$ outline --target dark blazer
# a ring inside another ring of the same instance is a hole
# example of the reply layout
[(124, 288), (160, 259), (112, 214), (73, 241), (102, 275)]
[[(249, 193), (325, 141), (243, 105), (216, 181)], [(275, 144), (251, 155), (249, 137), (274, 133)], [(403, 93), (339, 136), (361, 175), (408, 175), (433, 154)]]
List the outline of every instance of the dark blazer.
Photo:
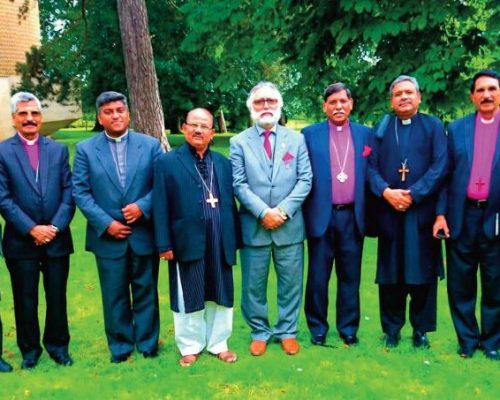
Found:
[[(149, 255), (155, 252), (153, 228), (151, 213), (152, 206), (151, 202), (153, 178), (153, 164), (157, 157), (162, 153), (159, 141), (151, 136), (129, 130), (127, 150), (127, 174), (125, 188), (121, 187), (112, 154), (105, 133), (101, 132), (88, 139), (77, 144), (74, 163), (73, 192), (76, 203), (87, 219), (86, 244), (86, 250), (92, 251), (96, 256), (107, 258), (116, 258), (124, 256), (129, 245), (137, 255)], [(132, 234), (125, 239), (118, 240), (109, 235), (106, 230), (114, 219), (126, 224), (121, 210), (125, 206), (132, 203), (136, 203), (142, 211), (144, 215), (132, 225)]]
[[(2, 245), (5, 258), (17, 259), (32, 258), (45, 252), (50, 257), (59, 257), (73, 253), (73, 245), (69, 225), (75, 211), (75, 207), (71, 194), (71, 174), (67, 147), (43, 136), (39, 135), (39, 166), (38, 183), (36, 174), (32, 169), (20, 138), (16, 135), (0, 143), (0, 212), (6, 222)], [(59, 228), (60, 232), (56, 236), (49, 244), (42, 246), (36, 246), (29, 232), (34, 226), (51, 224)]]
[(369, 158), (368, 177), (371, 189), (380, 200), (376, 216), (381, 236), (390, 238), (397, 234), (396, 222), (400, 216), (381, 196), (386, 187), (394, 189), (410, 189), (414, 204), (409, 210), (417, 212), (418, 226), (421, 230), (432, 226), (436, 216), (436, 206), (438, 194), (445, 177), (447, 162), (447, 141), (443, 124), (439, 119), (419, 112), (412, 118), (414, 126), (411, 132), (410, 144), (408, 152), (408, 164), (411, 171), (405, 182), (401, 182), (398, 170), (401, 166), (400, 154), (399, 149), (394, 139), (395, 132), (394, 127), (395, 116), (391, 116), (384, 134), (381, 138), (376, 137), (374, 141), (373, 156)]
[[(181, 262), (188, 262), (200, 259), (205, 256), (206, 231), (201, 202), (204, 201), (202, 194), (202, 182), (195, 168), (194, 159), (186, 143), (179, 148), (160, 157), (155, 164), (155, 171), (153, 197), (154, 209), (154, 220), (157, 246), (159, 252), (173, 249), (175, 259)], [(222, 244), (225, 261), (230, 265), (236, 264), (236, 252), (239, 242), (240, 232), (232, 186), (231, 163), (219, 153), (211, 151), (215, 174), (218, 182), (219, 192), (218, 206), (220, 207), (221, 219), (223, 225), (222, 234)]]
[[(312, 189), (304, 203), (303, 209), (306, 227), (306, 233), (308, 237), (320, 237), (325, 233), (330, 220), (332, 209), (332, 188), (331, 163), (329, 149), (329, 129), (328, 120), (307, 127), (302, 130), (308, 151), (313, 174)], [(365, 229), (365, 195), (367, 160), (371, 152), (370, 141), (371, 129), (365, 126), (350, 121), (351, 134), (353, 139), (355, 159), (355, 199), (354, 204), (356, 224), (359, 232), (363, 236)]]
[[(445, 214), (450, 230), (451, 239), (458, 237), (462, 229), (465, 204), (467, 193), (467, 188), (472, 167), (475, 125), (476, 114), (470, 114), (449, 124), (448, 128), (449, 152), (449, 168), (450, 174), (446, 185), (441, 194), (438, 207), (438, 214)], [(493, 162), (489, 196), (482, 228), (487, 236), (491, 239), (495, 236), (495, 222), (496, 214), (500, 212), (500, 140), (497, 141)]]

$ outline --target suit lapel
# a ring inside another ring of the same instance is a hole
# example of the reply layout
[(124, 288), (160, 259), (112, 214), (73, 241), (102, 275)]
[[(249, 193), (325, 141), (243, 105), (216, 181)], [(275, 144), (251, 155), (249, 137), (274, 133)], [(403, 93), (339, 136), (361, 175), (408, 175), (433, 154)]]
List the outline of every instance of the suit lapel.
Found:
[(107, 140), (104, 132), (100, 132), (97, 140), (95, 150), (96, 148), (96, 157), (101, 164), (103, 169), (107, 174), (109, 179), (118, 191), (122, 192), (122, 188), (119, 181), (113, 156), (109, 147), (109, 144)]
[(362, 135), (354, 124), (350, 123), (351, 133), (352, 138), (354, 146), (355, 173), (356, 183), (358, 183), (361, 181), (363, 164), (362, 166), (362, 158), (363, 148), (364, 144)]
[(16, 134), (16, 138), (12, 141), (13, 149), (15, 154), (21, 170), (22, 170), (27, 182), (31, 185), (36, 192), (39, 193), (40, 189), (36, 181), (36, 175), (33, 171), (30, 164), (29, 159), (23, 147), (21, 140)]
[(125, 183), (124, 194), (129, 190), (133, 182), (137, 172), (143, 152), (141, 150), (142, 145), (138, 137), (136, 133), (129, 129), (127, 148), (126, 181)]
[(39, 140), (39, 167), (38, 172), (39, 170), (38, 176), (40, 183), (41, 190), (42, 194), (46, 193), (48, 181), (49, 169), (49, 162), (48, 145), (49, 143), (47, 139), (40, 135)]
[(269, 166), (269, 161), (263, 147), (263, 143), (256, 126), (254, 126), (248, 134), (247, 139), (248, 144), (251, 150), (259, 161), (259, 163), (265, 174), (271, 179), (271, 172)]
[(473, 157), (474, 151), (474, 136), (475, 120), (476, 114), (472, 114), (472, 115), (464, 120), (464, 143), (468, 158), (469, 172), (472, 168)]
[(191, 153), (187, 144), (184, 144), (176, 151), (178, 156), (181, 163), (187, 171), (197, 183), (201, 183), (201, 179), (195, 167), (194, 159)]
[[(498, 128), (498, 129), (496, 146), (493, 161), (492, 165), (492, 169), (493, 173), (496, 169), (497, 171), (497, 164), (499, 163), (500, 159), (500, 124)], [(498, 117), (500, 117), (500, 110), (498, 113)]]
[(271, 181), (273, 181), (277, 175), (278, 172), (283, 162), (283, 157), (288, 150), (288, 131), (277, 125), (276, 129), (276, 133), (273, 162), (272, 177)]

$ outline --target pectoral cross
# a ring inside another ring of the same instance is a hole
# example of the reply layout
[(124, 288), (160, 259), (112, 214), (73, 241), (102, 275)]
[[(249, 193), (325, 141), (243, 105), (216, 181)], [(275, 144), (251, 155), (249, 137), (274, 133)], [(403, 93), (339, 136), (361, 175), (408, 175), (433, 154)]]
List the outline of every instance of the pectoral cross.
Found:
[(214, 208), (216, 207), (216, 202), (217, 204), (219, 200), (213, 196), (212, 192), (209, 192), (209, 196), (206, 200), (207, 203), (210, 203), (211, 207)]
[(477, 187), (478, 192), (481, 192), (482, 190), (482, 188), (485, 184), (486, 183), (482, 181), (482, 177), (479, 177), (478, 181), (475, 183)]
[(410, 171), (406, 164), (408, 164), (407, 163), (406, 159), (402, 164), (401, 168), (397, 171), (401, 174), (401, 181), (404, 182), (406, 181), (406, 175), (410, 173)]

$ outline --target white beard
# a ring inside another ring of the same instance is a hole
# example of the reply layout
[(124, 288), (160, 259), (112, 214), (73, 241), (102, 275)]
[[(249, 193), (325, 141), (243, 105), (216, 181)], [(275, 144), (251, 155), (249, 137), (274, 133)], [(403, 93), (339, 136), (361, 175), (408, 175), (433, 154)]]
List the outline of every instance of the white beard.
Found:
[[(276, 125), (280, 119), (281, 117), (281, 108), (279, 108), (275, 110), (269, 110), (258, 112), (256, 112), (252, 107), (251, 114), (251, 118), (254, 123), (260, 126), (265, 125)], [(272, 116), (266, 115), (262, 117), (260, 115), (264, 113), (270, 113), (274, 114)]]

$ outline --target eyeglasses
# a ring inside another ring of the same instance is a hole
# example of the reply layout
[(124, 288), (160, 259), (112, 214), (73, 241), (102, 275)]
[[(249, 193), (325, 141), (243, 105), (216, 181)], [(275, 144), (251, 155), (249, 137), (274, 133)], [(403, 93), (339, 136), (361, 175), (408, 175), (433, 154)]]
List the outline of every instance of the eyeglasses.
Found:
[(41, 112), (39, 111), (22, 111), (14, 113), (17, 115), (23, 118), (30, 116), (34, 118), (40, 118), (41, 116)]
[(185, 123), (189, 128), (194, 129), (192, 130), (198, 129), (203, 132), (207, 132), (211, 130), (212, 130), (212, 128), (206, 125), (189, 123)]
[(253, 101), (253, 104), (257, 106), (264, 106), (266, 102), (269, 106), (276, 106), (278, 103), (278, 99), (268, 98), (260, 98), (262, 99), (257, 99)]

